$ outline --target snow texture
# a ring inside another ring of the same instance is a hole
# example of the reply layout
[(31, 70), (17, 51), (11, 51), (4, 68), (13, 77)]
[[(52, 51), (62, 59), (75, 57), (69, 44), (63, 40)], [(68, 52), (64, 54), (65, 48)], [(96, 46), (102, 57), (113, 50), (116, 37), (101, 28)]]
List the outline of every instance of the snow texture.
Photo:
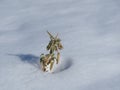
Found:
[[(0, 0), (0, 90), (120, 90), (120, 0)], [(43, 73), (40, 68), (39, 59), (41, 53), (47, 53), (45, 48), (49, 41), (49, 38), (46, 32), (47, 30), (53, 34), (59, 33), (59, 37), (63, 40), (62, 41), (64, 48), (61, 52), (61, 62), (53, 73)]]

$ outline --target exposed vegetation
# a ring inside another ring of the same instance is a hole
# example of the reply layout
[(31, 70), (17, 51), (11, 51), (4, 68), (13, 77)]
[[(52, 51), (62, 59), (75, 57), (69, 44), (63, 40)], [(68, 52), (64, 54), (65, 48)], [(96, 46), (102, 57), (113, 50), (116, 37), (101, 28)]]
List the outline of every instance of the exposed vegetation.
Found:
[(43, 55), (45, 54), (41, 54), (40, 61), (40, 63), (42, 67), (41, 67), (44, 72), (48, 72), (49, 69), (51, 71), (53, 68), (54, 63), (55, 65), (55, 61), (57, 65), (58, 64), (60, 59), (60, 50), (64, 49), (63, 48), (63, 46), (62, 46), (60, 38), (58, 38), (58, 34), (54, 37), (51, 33), (47, 31), (48, 35), (50, 36), (50, 40), (46, 48), (49, 52), (49, 54)]

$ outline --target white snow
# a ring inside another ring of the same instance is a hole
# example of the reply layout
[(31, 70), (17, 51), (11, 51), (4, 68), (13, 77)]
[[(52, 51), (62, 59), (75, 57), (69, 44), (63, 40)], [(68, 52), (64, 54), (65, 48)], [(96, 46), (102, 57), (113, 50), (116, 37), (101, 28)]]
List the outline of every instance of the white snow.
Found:
[[(120, 90), (120, 0), (0, 0), (0, 90)], [(61, 63), (55, 71), (54, 73), (44, 73), (40, 70), (39, 59), (41, 53), (47, 53), (45, 48), (49, 40), (49, 38), (46, 32), (47, 30), (55, 35), (57, 33), (59, 33), (59, 36), (62, 40), (64, 46), (64, 50), (61, 51), (62, 56)]]

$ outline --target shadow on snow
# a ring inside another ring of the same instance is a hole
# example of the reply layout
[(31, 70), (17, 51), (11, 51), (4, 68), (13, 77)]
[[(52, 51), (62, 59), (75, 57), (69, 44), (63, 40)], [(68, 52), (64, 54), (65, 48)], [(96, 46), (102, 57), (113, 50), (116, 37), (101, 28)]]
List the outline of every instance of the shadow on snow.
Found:
[(61, 62), (60, 66), (56, 69), (54, 73), (59, 73), (67, 70), (70, 69), (73, 64), (73, 61), (70, 57), (69, 59), (65, 59), (65, 60)]
[(36, 56), (31, 54), (7, 54), (9, 55), (18, 57), (22, 62), (28, 63), (38, 68), (40, 67), (39, 61), (39, 57)]
[[(32, 65), (35, 67), (40, 69), (40, 66), (39, 57), (31, 54), (9, 54), (7, 55), (18, 57), (22, 62), (31, 64)], [(68, 59), (67, 59), (63, 61), (62, 62), (59, 66), (55, 71), (54, 73), (59, 73), (64, 71), (70, 68), (73, 64), (73, 60), (70, 58)]]

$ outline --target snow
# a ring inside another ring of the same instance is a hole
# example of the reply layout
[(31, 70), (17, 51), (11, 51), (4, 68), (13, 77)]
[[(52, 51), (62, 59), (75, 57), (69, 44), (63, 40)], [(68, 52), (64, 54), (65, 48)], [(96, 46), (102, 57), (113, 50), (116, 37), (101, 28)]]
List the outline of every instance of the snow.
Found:
[[(119, 71), (120, 65), (120, 29), (120, 0), (33, 0), (0, 0), (0, 90), (120, 90), (120, 69)], [(47, 30), (53, 34), (59, 33), (59, 37), (63, 40), (62, 41), (64, 48), (61, 52), (61, 62), (53, 73), (45, 73), (40, 70), (39, 58), (41, 53), (47, 53), (45, 48), (49, 40), (49, 38), (46, 32)]]

